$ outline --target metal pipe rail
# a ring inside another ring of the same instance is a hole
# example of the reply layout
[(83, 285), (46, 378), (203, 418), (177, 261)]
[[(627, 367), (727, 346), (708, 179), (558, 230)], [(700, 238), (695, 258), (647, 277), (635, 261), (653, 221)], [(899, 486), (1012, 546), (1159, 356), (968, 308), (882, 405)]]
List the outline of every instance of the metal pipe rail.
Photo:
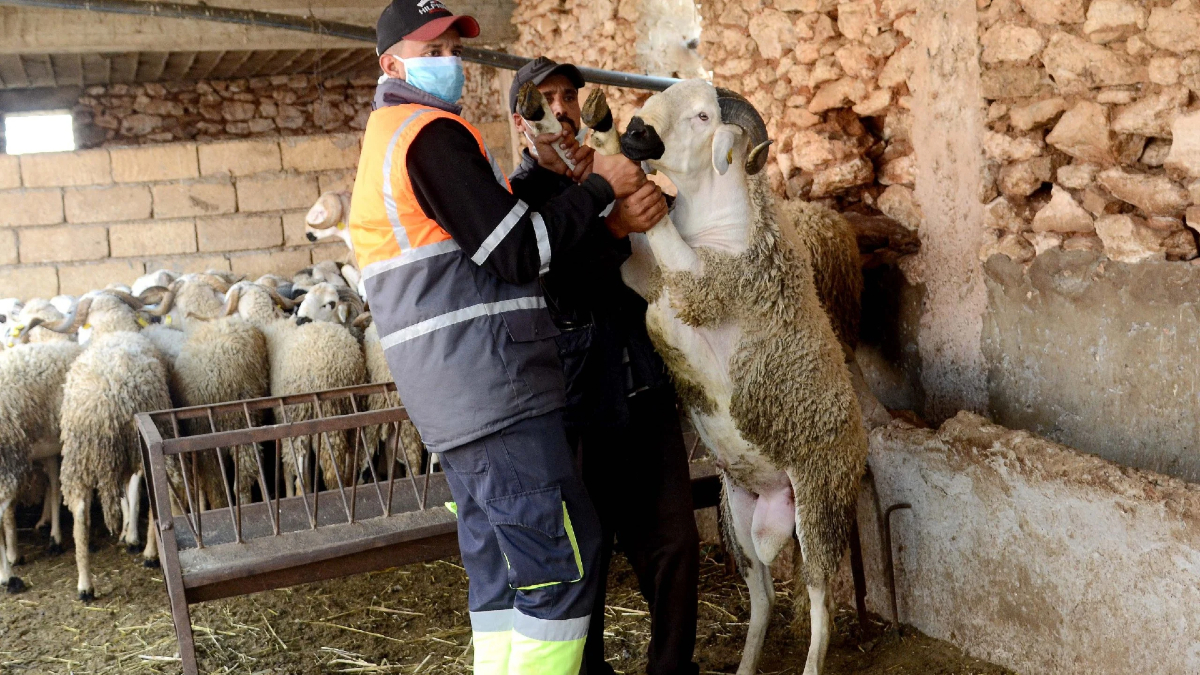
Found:
[[(220, 22), (264, 28), (272, 28), (304, 32), (376, 44), (376, 32), (374, 28), (293, 15), (201, 5), (135, 0), (0, 0), (0, 6), (13, 6), (88, 11)], [(579, 67), (583, 76), (591, 84), (660, 91), (679, 81), (673, 78), (660, 77), (584, 67)], [(464, 47), (463, 60), (504, 69), (517, 70), (533, 59), (526, 57), (473, 47)]]

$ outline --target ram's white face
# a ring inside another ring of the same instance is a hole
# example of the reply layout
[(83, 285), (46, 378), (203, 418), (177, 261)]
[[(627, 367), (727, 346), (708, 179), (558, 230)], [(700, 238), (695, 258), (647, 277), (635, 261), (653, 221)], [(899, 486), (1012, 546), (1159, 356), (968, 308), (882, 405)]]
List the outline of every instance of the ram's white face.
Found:
[(311, 208), (306, 217), (305, 235), (309, 241), (314, 242), (335, 238), (341, 238), (350, 246), (348, 223), (350, 194), (345, 192), (328, 192), (321, 195), (317, 202)]
[(297, 318), (313, 321), (321, 321), (344, 324), (353, 317), (349, 317), (350, 307), (339, 299), (338, 287), (326, 282), (315, 284), (306, 294), (296, 313)]
[(653, 168), (673, 178), (714, 171), (723, 175), (734, 162), (744, 132), (739, 127), (722, 123), (716, 88), (702, 80), (686, 80), (650, 97), (630, 121), (621, 139), (622, 152), (629, 158), (646, 162)]

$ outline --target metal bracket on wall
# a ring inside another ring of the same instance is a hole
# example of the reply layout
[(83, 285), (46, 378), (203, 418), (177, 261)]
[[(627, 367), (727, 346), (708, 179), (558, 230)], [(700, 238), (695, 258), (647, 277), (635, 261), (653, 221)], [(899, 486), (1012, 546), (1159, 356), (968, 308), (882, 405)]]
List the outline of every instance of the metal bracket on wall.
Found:
[[(0, 0), (0, 6), (10, 6), (89, 11), (228, 23), (263, 28), (273, 28), (311, 33), (376, 44), (376, 32), (374, 28), (285, 14), (200, 5), (134, 0)], [(591, 84), (657, 91), (663, 90), (676, 83), (678, 79), (582, 67), (578, 67), (585, 79)], [(517, 70), (533, 59), (527, 57), (472, 47), (464, 47), (463, 60), (499, 68)]]

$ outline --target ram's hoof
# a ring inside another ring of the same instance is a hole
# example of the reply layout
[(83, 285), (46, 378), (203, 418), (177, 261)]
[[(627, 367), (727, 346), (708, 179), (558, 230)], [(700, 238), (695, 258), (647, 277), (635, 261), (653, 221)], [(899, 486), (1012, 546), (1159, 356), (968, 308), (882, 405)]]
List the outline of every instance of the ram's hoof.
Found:
[(611, 130), (613, 125), (613, 120), (610, 108), (603, 90), (596, 87), (585, 102), (581, 112), (581, 119), (584, 124), (596, 131), (603, 132)]
[(152, 559), (145, 559), (143, 562), (143, 567), (150, 569), (160, 569), (160, 562), (158, 558), (154, 558)]
[(78, 592), (78, 599), (83, 602), (89, 603), (95, 600), (95, 596), (94, 589), (90, 589), (88, 590), (82, 590)]
[(526, 120), (530, 122), (540, 122), (544, 117), (544, 108), (545, 98), (537, 87), (531, 82), (526, 82), (519, 90), (517, 100), (517, 112)]
[(138, 544), (131, 544), (133, 543), (127, 545), (126, 550), (128, 554), (133, 555), (137, 555), (141, 553), (144, 547)]
[(46, 522), (40, 522), (35, 525), (35, 530), (40, 531), (50, 531), (51, 527), (50, 523)]
[(58, 542), (52, 542), (47, 549), (47, 554), (50, 556), (57, 556), (61, 555), (65, 552), (63, 546)]
[(24, 591), (27, 587), (21, 579), (15, 576), (9, 578), (9, 580), (5, 586), (7, 594), (16, 594)]
[(22, 566), (26, 564), (26, 559), (24, 555), (18, 557), (17, 561), (13, 561), (13, 566)]

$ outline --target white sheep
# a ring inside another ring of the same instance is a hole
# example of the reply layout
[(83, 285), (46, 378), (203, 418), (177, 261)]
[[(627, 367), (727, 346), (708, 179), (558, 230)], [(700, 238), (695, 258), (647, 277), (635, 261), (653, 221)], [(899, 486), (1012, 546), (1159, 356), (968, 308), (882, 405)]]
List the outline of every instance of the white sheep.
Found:
[(88, 547), (91, 503), (94, 491), (100, 500), (106, 525), (112, 533), (128, 524), (128, 503), (132, 501), (126, 490), (141, 465), (139, 434), (133, 419), (136, 413), (170, 408), (166, 359), (148, 338), (140, 334), (138, 309), (142, 304), (133, 296), (101, 290), (82, 297), (75, 311), (53, 329), (67, 333), (90, 324), (91, 338), (66, 375), (60, 424), (62, 444), (61, 480), (63, 496), (74, 517), (74, 535), (79, 576), (77, 588), (81, 600), (88, 601), (95, 598)]
[[(269, 377), (266, 341), (260, 331), (242, 318), (235, 316), (201, 320), (193, 314), (176, 330), (161, 326), (150, 326), (142, 330), (170, 359), (170, 389), (173, 401), (179, 408), (263, 397), (268, 393)], [(227, 483), (220, 469), (220, 462), (212, 452), (205, 452), (200, 458), (201, 485), (197, 486), (200, 509), (219, 507), (228, 504)], [(251, 485), (257, 476), (257, 448), (253, 445), (238, 446), (232, 462), (237, 467), (236, 484), (239, 500), (249, 502)], [(198, 284), (211, 290), (211, 281), (194, 277), (183, 277), (172, 285), (178, 292), (164, 294), (155, 312), (169, 315), (175, 298), (189, 296), (189, 286)], [(218, 431), (246, 428), (245, 418), (237, 413), (223, 413), (214, 418)], [(182, 430), (190, 435), (212, 432), (207, 420), (187, 420)], [(260, 416), (254, 415), (251, 421), (256, 422)]]
[[(376, 327), (369, 313), (362, 312), (363, 304), (360, 298), (348, 289), (330, 284), (318, 284), (309, 291), (296, 311), (297, 321), (327, 321), (351, 327), (356, 336), (361, 334), (368, 382), (383, 383), (393, 381)], [(399, 439), (391, 439), (391, 424), (364, 428), (364, 444), (367, 449), (366, 462), (375, 456), (380, 441), (392, 446), (399, 442), (404, 452), (406, 468), (410, 474), (420, 473), (424, 448), (418, 432), (409, 419), (400, 422)], [(398, 393), (391, 392), (387, 394), (372, 394), (366, 398), (366, 409), (379, 410), (402, 405)], [(389, 457), (395, 451), (389, 450)]]
[(0, 514), (5, 518), (4, 546), (0, 546), (0, 583), (11, 593), (24, 589), (22, 581), (11, 573), (10, 564), (18, 560), (16, 535), (13, 519), (14, 501), (23, 482), (29, 479), (33, 462), (54, 459), (54, 471), (46, 470), (51, 483), (47, 492), (54, 497), (54, 510), (51, 517), (53, 549), (61, 550), (61, 533), (58, 528), (57, 489), (57, 458), (59, 451), (59, 414), (63, 398), (63, 383), (73, 362), (83, 349), (75, 343), (68, 341), (34, 344), (20, 344), (0, 353)]
[[(809, 601), (811, 637), (804, 675), (820, 674), (830, 638), (829, 583), (846, 549), (859, 480), (866, 467), (867, 438), (841, 342), (819, 300), (809, 251), (785, 244), (772, 194), (762, 173), (769, 143), (763, 119), (744, 97), (692, 79), (651, 97), (631, 121), (619, 143), (626, 155), (665, 174), (679, 190), (672, 214), (634, 242), (634, 255), (621, 270), (627, 283), (648, 299), (647, 327), (669, 369), (696, 428), (715, 456), (725, 486), (722, 513), (734, 536), (729, 544), (750, 589), (751, 617), (739, 675), (755, 673), (775, 596), (769, 565), (795, 533), (800, 541), (800, 566)], [(805, 217), (822, 216), (810, 209)]]
[[(51, 302), (43, 299), (31, 299), (21, 310), (16, 323), (9, 324), (4, 344), (11, 347), (19, 343), (38, 344), (56, 342), (74, 342), (74, 335), (60, 334), (46, 328), (41, 324), (59, 324), (65, 317)], [(59, 471), (60, 447), (56, 431), (52, 443), (39, 443), (31, 459), (40, 466), (47, 478), (46, 490), (42, 496), (43, 513), (34, 528), (50, 527), (51, 541), (50, 552), (56, 554), (62, 551), (60, 508), (62, 503), (59, 482)]]
[[(283, 396), (320, 391), (362, 384), (365, 379), (365, 365), (362, 349), (347, 327), (330, 322), (309, 320), (302, 324), (281, 316), (279, 309), (292, 309), (293, 303), (269, 288), (243, 282), (231, 288), (227, 297), (225, 313), (231, 314), (235, 312), (260, 329), (266, 338), (270, 365), (270, 392), (272, 396)], [(301, 488), (311, 489), (309, 455), (310, 449), (315, 452), (324, 482), (330, 487), (353, 480), (354, 468), (349, 461), (353, 443), (345, 432), (332, 432), (286, 441), (281, 448), (286, 495), (295, 496)], [(317, 414), (312, 403), (282, 406), (276, 415), (277, 422), (292, 422), (315, 418)], [(321, 403), (321, 417), (351, 413), (352, 409), (346, 400)]]

